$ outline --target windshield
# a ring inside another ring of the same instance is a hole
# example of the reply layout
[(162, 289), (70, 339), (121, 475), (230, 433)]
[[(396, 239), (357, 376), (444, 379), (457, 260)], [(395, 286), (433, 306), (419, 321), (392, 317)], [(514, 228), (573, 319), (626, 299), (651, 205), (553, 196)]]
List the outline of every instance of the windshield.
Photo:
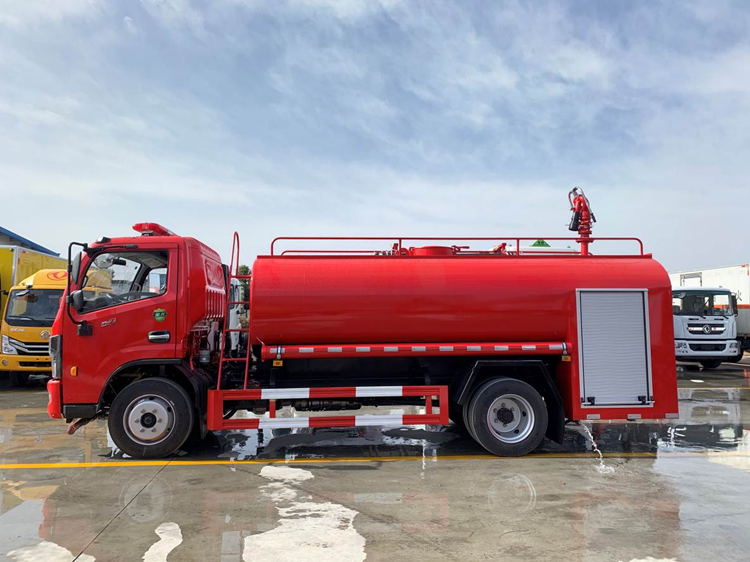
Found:
[(52, 326), (63, 293), (63, 289), (21, 289), (11, 291), (8, 301), (5, 319), (6, 323), (12, 326), (47, 327)]
[(731, 293), (727, 292), (711, 291), (673, 291), (673, 314), (685, 316), (728, 316), (734, 314), (732, 303)]

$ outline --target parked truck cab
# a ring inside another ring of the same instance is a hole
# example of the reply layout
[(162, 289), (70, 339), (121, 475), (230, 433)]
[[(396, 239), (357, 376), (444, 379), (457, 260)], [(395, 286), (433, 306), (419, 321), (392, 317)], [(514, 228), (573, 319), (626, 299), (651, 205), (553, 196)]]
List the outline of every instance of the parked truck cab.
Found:
[[(580, 243), (580, 252), (520, 249), (539, 238), (475, 238), (486, 250), (472, 250), (465, 239), (429, 239), (430, 246), (408, 237), (322, 239), (321, 247), (296, 247), (319, 239), (274, 239), (268, 254), (256, 257), (249, 274), (239, 274), (239, 236), (235, 235), (229, 266), (223, 265), (217, 253), (194, 238), (180, 237), (156, 223), (135, 224), (139, 237), (100, 238), (95, 244), (71, 244), (66, 298), (57, 315), (50, 344), (53, 380), (48, 383), (50, 417), (72, 421), (71, 432), (91, 420), (104, 415), (116, 447), (133, 457), (154, 458), (176, 453), (190, 434), (222, 430), (442, 424), (457, 423), (488, 451), (500, 455), (522, 455), (535, 449), (545, 437), (561, 443), (566, 420), (678, 418), (670, 284), (667, 274), (637, 239), (621, 239), (637, 245), (638, 251), (628, 255), (590, 254), (589, 245), (608, 242), (590, 237), (594, 216), (583, 193), (576, 189), (569, 194), (576, 238), (556, 239)], [(276, 417), (278, 408), (323, 415)], [(248, 311), (247, 324), (232, 318), (236, 310)], [(362, 251), (362, 244), (378, 244), (374, 250)], [(240, 284), (249, 284), (249, 295), (238, 289)], [(74, 259), (73, 246), (82, 248)]]
[(705, 287), (683, 287), (673, 290), (672, 299), (675, 339), (675, 352), (678, 360), (699, 362), (706, 369), (718, 368), (722, 362), (736, 360), (742, 354), (737, 337), (737, 326), (736, 322), (737, 308), (736, 298), (728, 289)]
[(0, 371), (9, 372), (14, 385), (23, 385), (31, 373), (49, 374), (51, 366), (49, 351), (49, 340), (54, 319), (58, 311), (61, 298), (67, 282), (67, 274), (66, 270), (50, 269), (43, 269), (26, 278), (17, 285), (10, 288), (0, 324), (0, 336), (2, 343), (0, 358)]

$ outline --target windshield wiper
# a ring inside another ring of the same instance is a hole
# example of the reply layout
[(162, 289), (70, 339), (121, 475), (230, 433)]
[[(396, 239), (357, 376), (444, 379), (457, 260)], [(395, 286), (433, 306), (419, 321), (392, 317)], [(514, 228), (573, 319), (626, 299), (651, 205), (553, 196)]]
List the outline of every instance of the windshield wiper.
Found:
[(10, 315), (6, 317), (8, 318), (6, 319), (12, 319), (31, 320), (36, 320), (35, 318), (28, 316), (22, 316)]

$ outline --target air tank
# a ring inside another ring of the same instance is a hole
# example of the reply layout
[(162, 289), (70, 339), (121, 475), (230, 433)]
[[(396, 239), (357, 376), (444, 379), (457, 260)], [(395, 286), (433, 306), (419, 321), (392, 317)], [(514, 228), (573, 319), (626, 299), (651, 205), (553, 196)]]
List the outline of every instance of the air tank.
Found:
[(653, 330), (668, 332), (668, 326), (661, 326), (661, 311), (671, 306), (670, 283), (665, 269), (649, 256), (551, 256), (465, 255), (433, 248), (403, 256), (261, 256), (253, 263), (251, 291), (251, 335), (255, 344), (397, 343), (426, 342), (559, 341), (569, 339), (575, 326), (576, 289), (588, 288), (648, 289)]

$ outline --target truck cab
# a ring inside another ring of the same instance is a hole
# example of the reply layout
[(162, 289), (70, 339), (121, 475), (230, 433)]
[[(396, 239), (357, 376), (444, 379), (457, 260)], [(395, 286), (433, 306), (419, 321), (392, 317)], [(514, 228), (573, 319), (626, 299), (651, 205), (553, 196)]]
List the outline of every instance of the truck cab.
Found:
[(672, 297), (675, 339), (675, 353), (678, 360), (699, 362), (706, 369), (718, 368), (723, 361), (732, 361), (740, 355), (736, 323), (737, 307), (736, 298), (728, 289), (705, 287), (681, 287), (673, 290)]
[(17, 285), (10, 288), (0, 324), (0, 336), (2, 340), (2, 347), (0, 357), (0, 371), (9, 372), (14, 385), (24, 385), (31, 373), (50, 374), (49, 340), (52, 326), (67, 280), (67, 271), (57, 269), (43, 269), (26, 278)]

